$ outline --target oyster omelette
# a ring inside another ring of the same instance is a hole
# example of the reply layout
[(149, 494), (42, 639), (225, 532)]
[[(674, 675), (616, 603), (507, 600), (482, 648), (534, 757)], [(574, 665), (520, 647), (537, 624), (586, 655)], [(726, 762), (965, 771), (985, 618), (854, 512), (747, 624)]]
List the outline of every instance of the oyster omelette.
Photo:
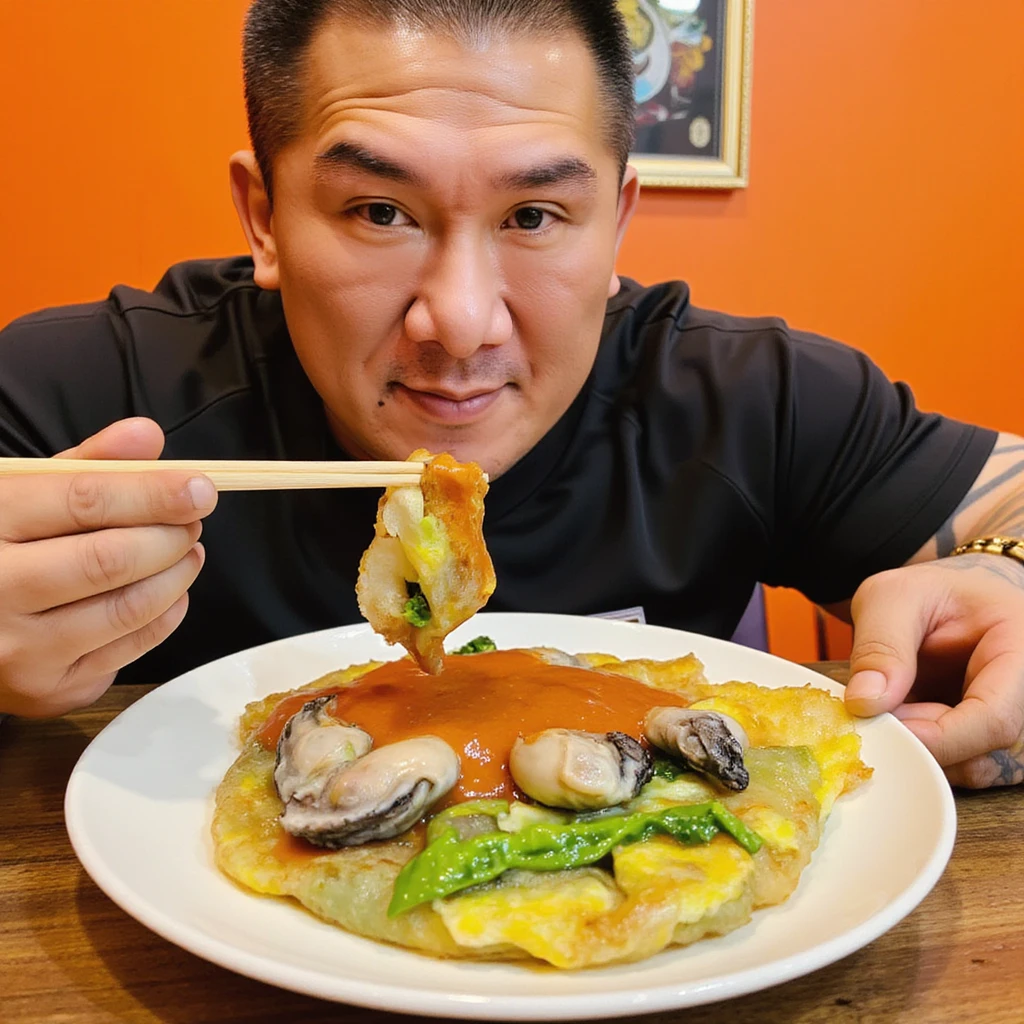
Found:
[(785, 901), (797, 885), (835, 800), (871, 775), (859, 757), (860, 739), (840, 699), (812, 687), (763, 688), (748, 682), (709, 683), (695, 656), (662, 662), (542, 649), (498, 651), (484, 638), (443, 656), (443, 636), (484, 604), (495, 584), (481, 534), (485, 480), (476, 467), (417, 452), (426, 463), (420, 487), (390, 488), (379, 505), (376, 537), (360, 568), (359, 604), (377, 631), (408, 646), (412, 658), (343, 668), (292, 692), (273, 694), (246, 707), (239, 726), (241, 752), (217, 790), (213, 834), (218, 867), (257, 893), (293, 897), (315, 914), (356, 934), (444, 957), (541, 960), (560, 968), (580, 968), (645, 958), (668, 946), (728, 932), (749, 921), (753, 910)]

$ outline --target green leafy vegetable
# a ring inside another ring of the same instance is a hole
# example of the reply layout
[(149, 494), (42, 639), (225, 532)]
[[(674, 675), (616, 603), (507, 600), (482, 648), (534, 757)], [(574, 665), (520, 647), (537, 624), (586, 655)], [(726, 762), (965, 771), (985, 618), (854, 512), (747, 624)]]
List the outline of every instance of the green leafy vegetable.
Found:
[(472, 654), (498, 650), (497, 646), (491, 638), (482, 635), (471, 640), (455, 651), (455, 654)]
[(654, 769), (652, 778), (662, 779), (668, 781), (672, 781), (684, 773), (685, 769), (673, 762), (665, 758), (656, 757), (654, 763)]
[(752, 855), (758, 851), (763, 844), (763, 839), (757, 832), (751, 829), (738, 817), (717, 801), (713, 801), (711, 805), (713, 814), (719, 827), (733, 838), (744, 850)]
[(414, 582), (407, 582), (407, 591), (409, 598), (406, 602), (402, 613), (405, 620), (415, 627), (424, 627), (429, 623), (431, 616), (431, 610), (419, 584)]
[(538, 824), (513, 833), (495, 832), (460, 840), (454, 828), (444, 829), (423, 851), (405, 865), (397, 877), (388, 915), (393, 917), (418, 905), (494, 879), (513, 867), (536, 871), (568, 869), (597, 862), (619, 845), (642, 841), (660, 833), (686, 843), (707, 843), (720, 831), (727, 831), (748, 853), (756, 853), (763, 840), (717, 801), (699, 804), (673, 806), (657, 812), (631, 814), (560, 825)]

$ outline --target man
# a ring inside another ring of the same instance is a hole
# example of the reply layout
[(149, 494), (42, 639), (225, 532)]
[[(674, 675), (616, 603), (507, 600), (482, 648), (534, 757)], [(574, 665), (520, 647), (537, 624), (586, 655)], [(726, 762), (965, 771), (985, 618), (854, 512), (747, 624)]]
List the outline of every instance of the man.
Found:
[[(645, 289), (615, 277), (614, 257), (638, 198), (636, 174), (626, 166), (632, 123), (632, 65), (613, 3), (590, 0), (306, 0), (255, 0), (245, 38), (246, 97), (254, 151), (231, 158), (232, 192), (253, 259), (178, 265), (152, 294), (116, 288), (108, 302), (24, 317), (0, 336), (0, 446), (5, 454), (114, 458), (326, 458), (402, 458), (419, 446), (479, 462), (493, 478), (485, 529), (500, 583), (489, 608), (590, 613), (643, 604), (648, 620), (728, 636), (756, 580), (790, 585), (853, 616), (856, 638), (847, 703), (859, 715), (894, 709), (961, 785), (984, 786), (1024, 779), (1024, 566), (1008, 555), (951, 552), (972, 539), (1024, 535), (1018, 440), (921, 413), (860, 354), (769, 320), (743, 320), (695, 310), (679, 282)], [(268, 639), (358, 619), (352, 590), (359, 554), (368, 542), (377, 494), (366, 492), (216, 494), (206, 479), (164, 474), (0, 479), (0, 710), (43, 716), (92, 702), (114, 679), (159, 681), (213, 657)]]

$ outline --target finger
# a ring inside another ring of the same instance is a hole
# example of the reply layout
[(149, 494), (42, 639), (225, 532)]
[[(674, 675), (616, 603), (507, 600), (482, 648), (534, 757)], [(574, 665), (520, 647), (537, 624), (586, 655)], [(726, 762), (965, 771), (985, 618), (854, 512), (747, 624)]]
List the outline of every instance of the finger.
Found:
[(34, 696), (18, 714), (22, 717), (46, 718), (65, 714), (76, 709), (89, 706), (97, 700), (113, 682), (119, 669), (140, 657), (163, 641), (181, 624), (188, 607), (188, 595), (184, 594), (162, 615), (141, 629), (82, 657), (69, 668), (59, 687), (45, 697)]
[(41, 612), (119, 588), (158, 573), (178, 562), (194, 545), (202, 531), (201, 521), (181, 526), (153, 526), (103, 530), (77, 535), (10, 545), (0, 557), (0, 591), (6, 595), (5, 605), (17, 614)]
[(1024, 734), (1010, 748), (996, 751), (965, 761), (947, 768), (945, 774), (952, 785), (972, 789), (981, 789), (1009, 785), (1019, 785), (1024, 783)]
[(5, 696), (5, 710), (21, 718), (48, 718), (58, 716), (93, 703), (105, 692), (115, 679), (116, 673), (108, 673), (104, 676), (77, 680), (74, 687), (62, 687), (59, 691), (40, 693), (31, 687), (26, 687), (17, 692), (8, 692)]
[(944, 767), (950, 766), (1008, 748), (1017, 741), (1024, 729), (1024, 697), (1021, 692), (1021, 681), (1024, 676), (1024, 658), (1011, 650), (985, 660), (983, 666), (969, 684), (961, 702), (932, 718), (930, 711), (922, 716), (920, 708), (934, 709), (932, 705), (911, 705), (919, 714), (902, 718), (905, 725), (915, 733)]
[(156, 459), (161, 455), (165, 441), (163, 432), (155, 421), (144, 417), (131, 417), (114, 423), (86, 439), (78, 445), (61, 452), (55, 457), (64, 458), (97, 459)]
[[(134, 661), (166, 640), (182, 622), (188, 609), (189, 598), (187, 593), (180, 596), (167, 610), (141, 628), (83, 656), (69, 670), (63, 689), (84, 699), (85, 703), (76, 706), (84, 706), (96, 699), (99, 694), (93, 695), (93, 680), (102, 680)], [(79, 680), (90, 680), (88, 684), (80, 688), (76, 685)]]
[(164, 524), (179, 525), (193, 522), (209, 514), (217, 504), (217, 491), (206, 476), (191, 476), (185, 472), (168, 470), (125, 474), (89, 473), (66, 475), (35, 475), (0, 478), (0, 540), (18, 543), (111, 528)]
[(851, 605), (854, 633), (850, 659), (850, 676), (845, 695), (846, 708), (855, 715), (872, 716), (892, 709), (900, 704), (910, 690), (916, 676), (917, 656), (931, 616), (931, 603), (916, 581), (893, 571), (869, 578), (858, 590)]
[(205, 552), (201, 543), (197, 543), (182, 559), (168, 569), (122, 588), (41, 613), (34, 617), (34, 624), (50, 638), (51, 652), (66, 664), (72, 664), (89, 653), (143, 628), (167, 611), (193, 583), (205, 560)]
[[(945, 767), (945, 774), (951, 785), (973, 789), (980, 789), (1004, 785), (1016, 785), (1024, 782), (1024, 733), (1009, 749), (997, 750)], [(921, 734), (929, 736), (930, 723), (934, 723), (952, 709), (946, 705), (934, 703), (922, 704), (906, 704), (894, 709), (893, 714), (902, 720), (907, 727), (922, 739)], [(921, 727), (916, 722), (924, 722)]]
[(891, 713), (898, 719), (928, 747), (924, 737), (931, 737), (934, 732), (933, 726), (939, 719), (952, 710), (952, 706), (939, 703), (921, 702), (923, 703), (905, 703), (893, 709)]
[(893, 709), (892, 714), (905, 723), (914, 720), (936, 721), (951, 709), (953, 705), (928, 702), (912, 703), (908, 702)]

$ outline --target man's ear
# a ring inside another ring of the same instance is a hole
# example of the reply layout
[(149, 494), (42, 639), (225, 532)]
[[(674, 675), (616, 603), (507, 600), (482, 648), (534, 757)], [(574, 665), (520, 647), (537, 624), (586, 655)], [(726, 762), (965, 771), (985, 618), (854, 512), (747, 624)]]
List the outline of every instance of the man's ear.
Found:
[[(637, 207), (640, 191), (639, 174), (633, 166), (627, 165), (623, 179), (618, 202), (615, 250), (616, 259), (627, 228)], [(619, 292), (621, 285), (618, 275), (613, 270), (609, 283), (608, 298), (614, 297)]]
[(229, 163), (232, 197), (240, 223), (247, 240), (255, 266), (254, 279), (257, 285), (268, 290), (277, 290), (279, 286), (279, 272), (272, 220), (272, 209), (255, 156), (251, 151), (239, 151), (231, 156)]

